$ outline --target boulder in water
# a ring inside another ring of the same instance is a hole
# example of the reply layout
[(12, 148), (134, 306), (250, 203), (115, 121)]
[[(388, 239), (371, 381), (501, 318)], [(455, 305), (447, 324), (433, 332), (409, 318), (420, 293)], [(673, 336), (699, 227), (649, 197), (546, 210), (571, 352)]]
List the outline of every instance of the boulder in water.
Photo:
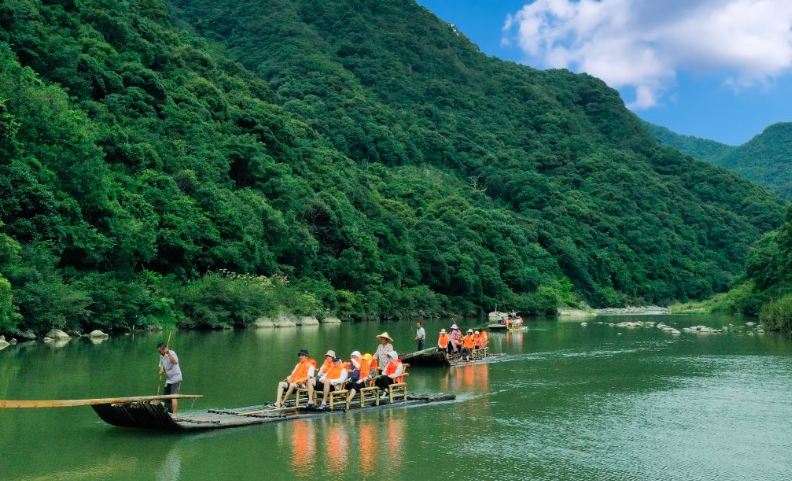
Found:
[(335, 317), (327, 317), (322, 320), (323, 325), (324, 324), (339, 324), (342, 322), (339, 318)]
[(110, 336), (100, 330), (93, 330), (89, 335), (89, 337), (94, 338), (106, 338)]
[(300, 318), (298, 325), (305, 326), (317, 326), (320, 324), (318, 319), (314, 317), (310, 316), (305, 316)]
[(274, 326), (280, 328), (293, 327), (297, 327), (297, 319), (294, 315), (288, 314), (281, 314), (276, 317), (274, 321)]
[(588, 323), (584, 322), (582, 324), (581, 322), (581, 327), (587, 327), (588, 325)]
[(11, 344), (5, 340), (1, 335), (0, 338), (0, 350), (2, 350), (10, 346)]
[(258, 328), (274, 328), (275, 326), (274, 321), (267, 317), (260, 317), (256, 319), (256, 320), (252, 325), (253, 327)]
[(27, 330), (20, 333), (19, 336), (24, 339), (29, 340), (33, 340), (37, 339), (37, 337), (35, 333), (31, 330)]
[(66, 340), (71, 339), (71, 337), (63, 331), (59, 329), (51, 329), (46, 335), (46, 337), (48, 337), (53, 340)]

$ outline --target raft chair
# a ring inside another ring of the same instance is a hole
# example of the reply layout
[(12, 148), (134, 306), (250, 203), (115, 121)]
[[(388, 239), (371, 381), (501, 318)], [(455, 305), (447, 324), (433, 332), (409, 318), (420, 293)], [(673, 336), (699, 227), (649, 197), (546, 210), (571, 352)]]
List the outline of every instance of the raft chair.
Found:
[[(388, 388), (388, 394), (390, 403), (394, 403), (394, 397), (398, 396), (403, 398), (405, 402), (407, 399), (407, 383), (404, 381), (392, 384)], [(404, 377), (408, 376), (407, 370), (410, 365), (408, 364), (403, 364), (404, 368), (402, 375)]]
[(370, 379), (364, 383), (366, 387), (362, 387), (359, 391), (360, 403), (360, 407), (365, 407), (365, 404), (367, 395), (371, 394), (376, 406), (379, 406), (380, 402), (379, 389), (375, 384), (375, 379)]
[(331, 390), (329, 394), (329, 408), (331, 411), (334, 410), (335, 404), (339, 403), (344, 404), (346, 410), (349, 410), (350, 404), (348, 397), (349, 392), (345, 389), (340, 390), (336, 391)]

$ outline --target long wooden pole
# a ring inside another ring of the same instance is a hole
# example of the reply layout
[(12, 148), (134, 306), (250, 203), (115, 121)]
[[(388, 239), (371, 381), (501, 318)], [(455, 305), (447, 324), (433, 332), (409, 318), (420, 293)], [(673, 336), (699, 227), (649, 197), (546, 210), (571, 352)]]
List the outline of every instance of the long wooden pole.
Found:
[[(160, 394), (160, 390), (162, 385), (162, 378), (163, 374), (161, 373), (160, 372), (159, 376), (157, 388), (156, 393), (159, 397)], [(171, 340), (171, 336), (173, 331), (171, 330), (168, 337), (166, 345), (166, 348), (169, 349), (169, 345)], [(163, 368), (164, 370), (164, 365)]]
[(52, 408), (86, 406), (148, 401), (182, 399), (191, 399), (202, 398), (204, 395), (186, 395), (178, 394), (176, 395), (147, 396), (108, 398), (70, 400), (0, 400), (0, 408), (5, 408), (10, 409), (17, 408)]

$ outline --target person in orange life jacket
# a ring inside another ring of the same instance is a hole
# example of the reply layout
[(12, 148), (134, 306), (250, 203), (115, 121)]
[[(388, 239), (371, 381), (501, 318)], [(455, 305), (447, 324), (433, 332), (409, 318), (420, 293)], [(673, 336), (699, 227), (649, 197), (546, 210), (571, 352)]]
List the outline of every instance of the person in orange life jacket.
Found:
[(323, 387), (323, 397), (319, 409), (323, 410), (327, 408), (327, 400), (331, 387), (337, 390), (342, 390), (346, 382), (348, 375), (347, 366), (342, 361), (341, 357), (335, 357), (332, 366), (323, 377), (319, 379)]
[(482, 347), (482, 343), (481, 336), (479, 331), (475, 331), (473, 334), (473, 338), (475, 347), (475, 349), (478, 349)]
[(451, 346), (450, 337), (447, 333), (445, 329), (441, 329), (439, 336), (438, 343), (438, 348), (440, 351), (444, 351), (449, 353), (453, 352)]
[(314, 406), (316, 392), (322, 392), (324, 389), (324, 384), (320, 381), (326, 374), (333, 365), (334, 360), (336, 356), (335, 352), (332, 350), (328, 350), (325, 356), (325, 359), (323, 364), (316, 375), (309, 382), (310, 387), (309, 392), (309, 399), (306, 407), (310, 408)]
[[(304, 349), (299, 351), (298, 356), (300, 360), (290, 375), (283, 381), (279, 383), (276, 398), (275, 407), (279, 409), (290, 396), (292, 392), (296, 389), (307, 385), (309, 390), (309, 400), (312, 395), (312, 387), (310, 381), (315, 372), (315, 362), (310, 358), (307, 350)], [(286, 389), (285, 396), (283, 395)]]
[(488, 331), (481, 331), (480, 337), (481, 341), (482, 347), (486, 347), (488, 344)]
[(469, 361), (471, 353), (475, 346), (475, 342), (473, 338), (473, 330), (468, 328), (467, 332), (462, 341), (462, 348), (461, 355), (465, 360)]
[(391, 360), (383, 373), (384, 374), (375, 380), (375, 385), (381, 389), (384, 390), (392, 384), (400, 382), (403, 380), (404, 366), (402, 362), (398, 357), (398, 353), (392, 350), (389, 354)]
[[(345, 388), (350, 391), (349, 392), (348, 400), (351, 402), (357, 392), (357, 390), (365, 386), (366, 381), (367, 381), (374, 377), (376, 373), (375, 364), (376, 362), (372, 355), (368, 353), (361, 357), (359, 356), (359, 352), (356, 351), (352, 354), (353, 358), (352, 364), (354, 365), (354, 360), (355, 354), (358, 354), (358, 369), (352, 373), (347, 381)], [(355, 372), (357, 372), (357, 377), (353, 379)]]
[(361, 371), (361, 363), (362, 359), (360, 351), (353, 351), (350, 356), (350, 361), (347, 365), (348, 375), (347, 384), (357, 381), (360, 377)]

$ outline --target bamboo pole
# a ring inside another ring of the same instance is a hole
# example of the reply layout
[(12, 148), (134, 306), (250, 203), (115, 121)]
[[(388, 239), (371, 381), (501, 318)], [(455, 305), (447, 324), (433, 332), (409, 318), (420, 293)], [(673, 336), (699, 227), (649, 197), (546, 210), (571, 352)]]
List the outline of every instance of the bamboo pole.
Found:
[(0, 408), (12, 409), (27, 408), (53, 408), (70, 407), (125, 403), (151, 401), (181, 399), (191, 399), (202, 398), (204, 395), (186, 395), (178, 394), (176, 395), (146, 396), (107, 398), (68, 400), (0, 400)]

